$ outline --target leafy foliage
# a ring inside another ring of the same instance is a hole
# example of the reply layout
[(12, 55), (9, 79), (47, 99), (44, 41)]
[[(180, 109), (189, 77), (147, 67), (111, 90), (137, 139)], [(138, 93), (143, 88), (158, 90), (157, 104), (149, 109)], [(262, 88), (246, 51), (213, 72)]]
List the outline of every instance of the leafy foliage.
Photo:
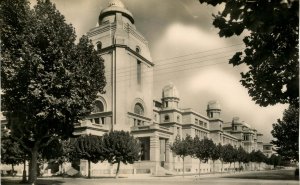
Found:
[(275, 167), (280, 165), (282, 160), (282, 157), (279, 155), (272, 154), (268, 159), (267, 162), (267, 164), (273, 165), (274, 169)]
[(105, 158), (103, 154), (102, 139), (100, 136), (88, 135), (84, 135), (75, 139), (73, 146), (72, 156), (79, 159), (83, 159), (88, 160), (88, 178), (90, 178), (91, 177), (90, 162), (96, 163), (99, 161), (104, 161)]
[(245, 151), (243, 147), (239, 146), (239, 147), (236, 152), (237, 152), (236, 155), (237, 153), (237, 158), (236, 158), (239, 163), (243, 162), (247, 162), (247, 160), (248, 156), (246, 155), (248, 155), (246, 151)]
[(213, 153), (214, 145), (215, 145), (211, 139), (203, 138), (205, 139), (200, 140), (199, 137), (196, 136), (194, 139), (194, 154), (196, 158), (197, 158), (201, 161), (203, 161), (207, 162), (211, 157)]
[(231, 163), (235, 161), (234, 157), (235, 153), (235, 150), (232, 145), (228, 144), (223, 146), (223, 151), (222, 155), (223, 159), (224, 162), (228, 162)]
[(298, 107), (299, 99), (299, 71), (298, 52), (299, 48), (298, 41), (299, 37), (298, 33), (299, 29), (299, 2), (294, 0), (288, 1), (277, 0), (267, 1), (249, 1), (245, 0), (241, 1), (233, 0), (198, 0), (202, 3), (206, 3), (213, 6), (224, 4), (225, 8), (216, 15), (213, 15), (214, 19), (213, 24), (215, 27), (220, 29), (219, 34), (220, 37), (230, 37), (234, 35), (239, 35), (246, 29), (249, 33), (243, 40), (246, 47), (243, 52), (238, 52), (230, 59), (229, 63), (235, 66), (243, 64), (247, 65), (249, 69), (246, 73), (241, 73), (241, 84), (248, 89), (249, 94), (258, 105), (263, 106), (273, 105), (277, 103), (289, 103)]
[(26, 154), (24, 151), (24, 150), (19, 144), (19, 143), (13, 140), (9, 137), (7, 137), (1, 139), (1, 163), (4, 164), (9, 164), (13, 166), (20, 164), (24, 162), (24, 158)]
[(177, 155), (183, 159), (183, 177), (184, 175), (184, 161), (185, 157), (190, 155), (191, 157), (194, 153), (194, 142), (190, 135), (187, 135), (186, 138), (182, 139), (178, 136), (176, 138), (174, 142), (170, 147), (171, 150)]
[(71, 25), (65, 23), (65, 19), (49, 0), (38, 0), (36, 6), (31, 10), (28, 1), (24, 0), (3, 0), (0, 5), (1, 23), (1, 82), (3, 94), (2, 101), (3, 110), (7, 111), (7, 116), (9, 123), (12, 137), (17, 140), (22, 146), (31, 152), (31, 169), (29, 175), (29, 181), (33, 183), (36, 179), (36, 163), (39, 151), (50, 143), (55, 139), (67, 138), (72, 134), (74, 126), (82, 117), (90, 113), (92, 109), (92, 103), (95, 99), (98, 93), (103, 91), (105, 84), (103, 61), (98, 57), (93, 45), (86, 36), (82, 37), (76, 46), (75, 41), (76, 36), (74, 29)]
[(190, 135), (187, 135), (186, 138), (182, 139), (181, 140), (179, 136), (177, 136), (174, 142), (170, 148), (174, 153), (182, 158), (183, 158), (189, 155), (193, 155), (194, 153), (193, 140)]
[(277, 146), (276, 150), (278, 154), (289, 159), (297, 160), (298, 162), (299, 158), (299, 107), (289, 106), (289, 108), (285, 110), (283, 116), (282, 120), (278, 119), (277, 121), (278, 122), (273, 124), (273, 129), (271, 133), (275, 139), (271, 143)]
[(134, 162), (139, 160), (141, 151), (141, 148), (139, 140), (134, 138), (129, 132), (121, 131), (112, 131), (103, 135), (103, 154), (105, 158), (109, 163), (113, 164), (117, 163), (118, 164), (116, 173), (116, 177), (118, 177), (119, 169), (121, 161), (125, 164), (130, 163), (128, 164), (133, 164)]

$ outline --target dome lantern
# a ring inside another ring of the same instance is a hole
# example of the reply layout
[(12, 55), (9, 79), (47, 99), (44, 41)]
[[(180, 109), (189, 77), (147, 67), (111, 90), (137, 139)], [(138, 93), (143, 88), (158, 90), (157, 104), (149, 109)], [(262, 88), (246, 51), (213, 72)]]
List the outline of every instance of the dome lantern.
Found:
[(109, 20), (113, 21), (107, 17), (115, 16), (117, 13), (121, 13), (123, 17), (126, 17), (131, 24), (134, 24), (134, 21), (132, 13), (128, 10), (122, 2), (121, 0), (111, 0), (110, 2), (109, 0), (108, 6), (106, 8), (102, 10), (99, 16), (99, 25), (100, 25), (108, 20)]

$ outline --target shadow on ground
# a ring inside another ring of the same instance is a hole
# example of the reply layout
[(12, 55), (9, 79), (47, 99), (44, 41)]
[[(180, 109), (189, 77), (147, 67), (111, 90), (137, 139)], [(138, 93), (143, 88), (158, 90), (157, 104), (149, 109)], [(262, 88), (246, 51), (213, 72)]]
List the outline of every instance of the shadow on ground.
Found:
[(299, 180), (299, 176), (295, 176), (294, 170), (281, 170), (279, 171), (264, 171), (252, 173), (241, 174), (237, 174), (224, 177), (225, 178), (230, 178), (247, 179), (259, 179), (264, 180), (262, 179), (269, 180)]
[[(63, 185), (64, 181), (55, 180), (43, 179), (38, 179), (36, 183), (36, 185)], [(29, 185), (29, 183), (21, 183), (20, 179), (1, 179), (1, 185)]]
[[(66, 182), (64, 180), (50, 179), (37, 178), (39, 179), (36, 181), (36, 185), (62, 185)], [(15, 178), (17, 179), (11, 178), (4, 178), (2, 177), (1, 181), (1, 185), (31, 185), (28, 183), (22, 183), (20, 179), (21, 178)], [(106, 177), (93, 177), (90, 179), (115, 179), (115, 177), (108, 176)], [(118, 179), (126, 178), (128, 177), (119, 176)], [(89, 178), (83, 177), (79, 177), (79, 179), (87, 179)], [(73, 178), (69, 177), (71, 178), (65, 178), (68, 179), (75, 179), (77, 178)]]

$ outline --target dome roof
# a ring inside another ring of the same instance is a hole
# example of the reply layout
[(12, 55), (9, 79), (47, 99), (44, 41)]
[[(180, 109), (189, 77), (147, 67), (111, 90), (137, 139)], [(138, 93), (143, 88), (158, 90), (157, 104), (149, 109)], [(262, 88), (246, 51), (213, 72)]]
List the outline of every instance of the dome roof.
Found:
[(108, 3), (108, 7), (115, 6), (123, 8), (125, 8), (125, 5), (119, 0), (112, 0)]
[(172, 98), (178, 98), (179, 100), (179, 94), (177, 88), (173, 85), (175, 84), (171, 83), (167, 85), (163, 88), (162, 93), (162, 98), (169, 98), (167, 97)]
[(208, 110), (213, 109), (221, 110), (221, 107), (218, 101), (214, 100), (210, 101), (209, 100), (207, 107)]
[(128, 10), (122, 2), (123, 1), (117, 0), (112, 0), (108, 2), (108, 7), (102, 10), (100, 14), (99, 19), (103, 19), (105, 16), (114, 14), (118, 12), (118, 13), (122, 13), (122, 15), (126, 17), (130, 20), (133, 25), (134, 23), (134, 21), (132, 13)]

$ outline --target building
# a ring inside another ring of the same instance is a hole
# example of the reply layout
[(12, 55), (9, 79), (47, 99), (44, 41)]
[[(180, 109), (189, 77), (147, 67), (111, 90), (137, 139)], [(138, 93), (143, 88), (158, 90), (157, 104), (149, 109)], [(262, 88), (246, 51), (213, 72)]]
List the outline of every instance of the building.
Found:
[[(168, 84), (162, 90), (162, 95), (161, 100), (153, 100), (153, 70), (155, 66), (152, 61), (147, 41), (134, 25), (134, 18), (132, 14), (124, 5), (120, 0), (112, 0), (105, 9), (102, 10), (99, 16), (98, 25), (90, 30), (87, 34), (94, 44), (105, 64), (105, 73), (108, 84), (105, 88), (106, 94), (99, 94), (97, 100), (95, 100), (93, 113), (75, 127), (75, 135), (89, 134), (101, 135), (112, 130), (122, 130), (129, 131), (137, 138), (141, 141), (143, 153), (140, 160), (134, 164), (121, 167), (121, 173), (152, 173), (156, 174), (165, 171), (182, 171), (182, 166), (181, 159), (175, 156), (170, 149), (170, 144), (174, 141), (177, 136), (184, 137), (188, 135), (193, 137), (197, 136), (201, 139), (205, 137), (210, 138), (216, 143), (226, 144), (230, 144), (236, 147), (242, 146), (247, 151), (258, 150), (263, 150), (262, 134), (248, 124), (242, 121), (238, 117), (234, 117), (231, 122), (223, 122), (221, 115), (221, 105), (216, 101), (209, 101), (207, 107), (207, 115), (202, 115), (193, 109), (180, 107), (180, 96), (174, 84)], [(211, 171), (211, 163), (204, 164), (199, 170), (198, 162), (194, 159), (190, 158), (186, 160), (185, 171), (192, 172), (207, 172)], [(92, 166), (92, 171), (93, 175), (110, 173), (115, 169), (107, 163)], [(81, 160), (81, 172), (86, 171), (86, 162)], [(221, 167), (217, 165), (216, 171), (220, 171)], [(225, 165), (225, 170), (229, 167)]]
[[(105, 88), (106, 94), (98, 94), (98, 98), (94, 101), (94, 108), (91, 114), (75, 126), (75, 135), (89, 134), (100, 135), (113, 130), (121, 130), (130, 131), (142, 144), (142, 151), (141, 159), (132, 165), (121, 165), (120, 173), (132, 174), (135, 173), (149, 173), (158, 174), (166, 172), (170, 173), (182, 171), (182, 161), (170, 149), (170, 144), (172, 144), (177, 136), (182, 138), (188, 135), (192, 137), (198, 136), (201, 140), (206, 137), (211, 139), (217, 144), (230, 144), (235, 147), (242, 146), (246, 151), (261, 150), (266, 153), (270, 153), (270, 149), (267, 144), (263, 145), (262, 138), (262, 134), (248, 124), (235, 117), (229, 122), (224, 122), (222, 118), (222, 112), (221, 105), (216, 101), (209, 101), (206, 107), (207, 114), (203, 115), (196, 111), (190, 108), (182, 108), (180, 105), (180, 95), (175, 85), (171, 83), (166, 85), (162, 90), (162, 96), (160, 100), (153, 100), (153, 72), (155, 65), (152, 60), (147, 40), (139, 32), (135, 26), (135, 21), (133, 15), (124, 5), (120, 0), (112, 0), (105, 9), (100, 12), (97, 26), (91, 29), (87, 34), (94, 44), (100, 56), (104, 61), (107, 84)], [(199, 172), (204, 173), (212, 171), (212, 165), (210, 161), (204, 164), (199, 168), (199, 161), (195, 159), (187, 157), (185, 161), (185, 171), (190, 172)], [(104, 162), (100, 164), (92, 165), (92, 176), (103, 174), (112, 174), (116, 167)], [(87, 162), (84, 160), (80, 160), (80, 170), (82, 174), (86, 174), (87, 168)], [(215, 171), (228, 170), (230, 164), (224, 164), (223, 169), (218, 161), (215, 166)], [(1, 120), (1, 124), (2, 130), (5, 129), (6, 120)]]

